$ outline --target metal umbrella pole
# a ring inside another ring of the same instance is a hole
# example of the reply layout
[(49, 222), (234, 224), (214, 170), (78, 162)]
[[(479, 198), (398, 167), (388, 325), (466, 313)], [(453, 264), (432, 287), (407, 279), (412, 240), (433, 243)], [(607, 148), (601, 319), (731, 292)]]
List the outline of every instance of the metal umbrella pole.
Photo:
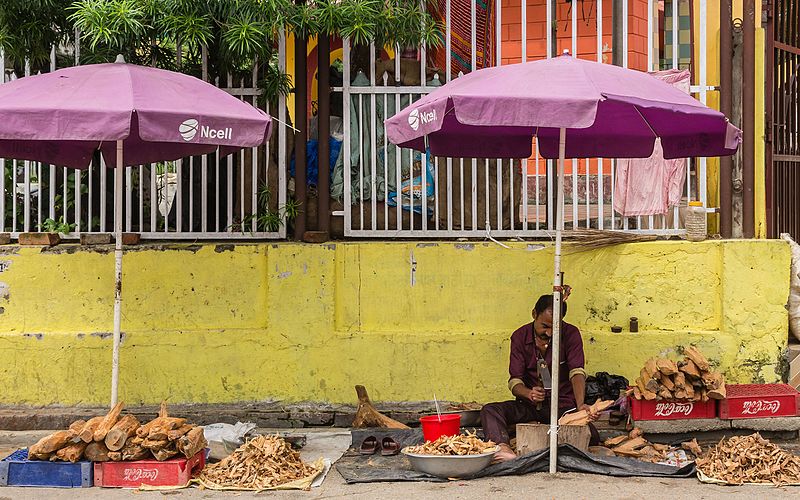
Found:
[(119, 139), (116, 143), (115, 190), (115, 207), (114, 211), (115, 231), (115, 284), (114, 319), (112, 365), (111, 390), (111, 407), (117, 404), (118, 398), (119, 372), (119, 354), (121, 338), (121, 303), (122, 281), (122, 236), (123, 226), (122, 222), (123, 192), (123, 177), (124, 173), (123, 160), (123, 141)]
[(562, 288), (561, 267), (561, 248), (563, 227), (564, 181), (565, 144), (566, 128), (560, 128), (557, 185), (556, 231), (554, 262), (553, 301), (552, 349), (551, 362), (552, 366), (551, 383), (550, 429), (549, 434), (550, 441), (549, 450), (549, 471), (552, 475), (557, 472), (558, 420), (559, 382), (560, 348), (561, 319), (561, 292)]

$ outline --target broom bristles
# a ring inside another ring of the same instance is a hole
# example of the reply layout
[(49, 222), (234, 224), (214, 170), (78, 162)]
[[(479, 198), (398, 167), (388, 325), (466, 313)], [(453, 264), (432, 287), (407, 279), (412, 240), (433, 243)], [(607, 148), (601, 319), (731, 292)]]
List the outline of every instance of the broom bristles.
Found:
[(573, 246), (579, 247), (586, 250), (597, 249), (620, 244), (654, 241), (659, 237), (657, 235), (632, 233), (617, 231), (611, 231), (591, 229), (576, 229), (563, 232), (563, 238)]

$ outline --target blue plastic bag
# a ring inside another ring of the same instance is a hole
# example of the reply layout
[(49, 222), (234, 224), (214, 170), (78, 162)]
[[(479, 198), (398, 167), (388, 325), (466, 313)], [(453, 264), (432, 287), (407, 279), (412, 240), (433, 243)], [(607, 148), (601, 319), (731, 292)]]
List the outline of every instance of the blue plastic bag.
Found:
[[(429, 149), (425, 154), (425, 184), (424, 188), (425, 192), (423, 197), (423, 179), (421, 175), (402, 181), (400, 188), (400, 206), (405, 210), (412, 210), (412, 205), (415, 213), (422, 214), (422, 207), (425, 206), (426, 210), (426, 216), (433, 213), (434, 195), (434, 183), (433, 168)], [(392, 191), (388, 193), (387, 202), (389, 206), (398, 206), (397, 191)], [(415, 153), (415, 160), (421, 160), (421, 153)]]

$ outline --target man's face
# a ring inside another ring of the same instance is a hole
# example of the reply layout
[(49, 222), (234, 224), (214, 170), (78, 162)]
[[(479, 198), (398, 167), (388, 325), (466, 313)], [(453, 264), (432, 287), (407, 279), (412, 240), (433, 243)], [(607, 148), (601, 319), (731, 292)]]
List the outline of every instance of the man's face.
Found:
[(538, 342), (548, 345), (552, 337), (552, 325), (553, 321), (552, 314), (552, 309), (548, 309), (537, 315), (534, 310), (534, 322), (533, 324), (534, 334)]

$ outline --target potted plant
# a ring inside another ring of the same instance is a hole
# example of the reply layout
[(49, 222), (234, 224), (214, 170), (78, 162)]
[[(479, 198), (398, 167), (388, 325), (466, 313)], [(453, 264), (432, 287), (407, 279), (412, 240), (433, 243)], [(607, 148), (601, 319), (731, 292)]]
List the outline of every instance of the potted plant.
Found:
[(59, 217), (58, 221), (51, 218), (46, 219), (40, 226), (40, 232), (31, 232), (19, 233), (19, 245), (43, 245), (50, 246), (57, 245), (61, 240), (61, 236), (71, 232), (74, 228), (76, 224), (69, 224), (63, 221), (63, 217)]

